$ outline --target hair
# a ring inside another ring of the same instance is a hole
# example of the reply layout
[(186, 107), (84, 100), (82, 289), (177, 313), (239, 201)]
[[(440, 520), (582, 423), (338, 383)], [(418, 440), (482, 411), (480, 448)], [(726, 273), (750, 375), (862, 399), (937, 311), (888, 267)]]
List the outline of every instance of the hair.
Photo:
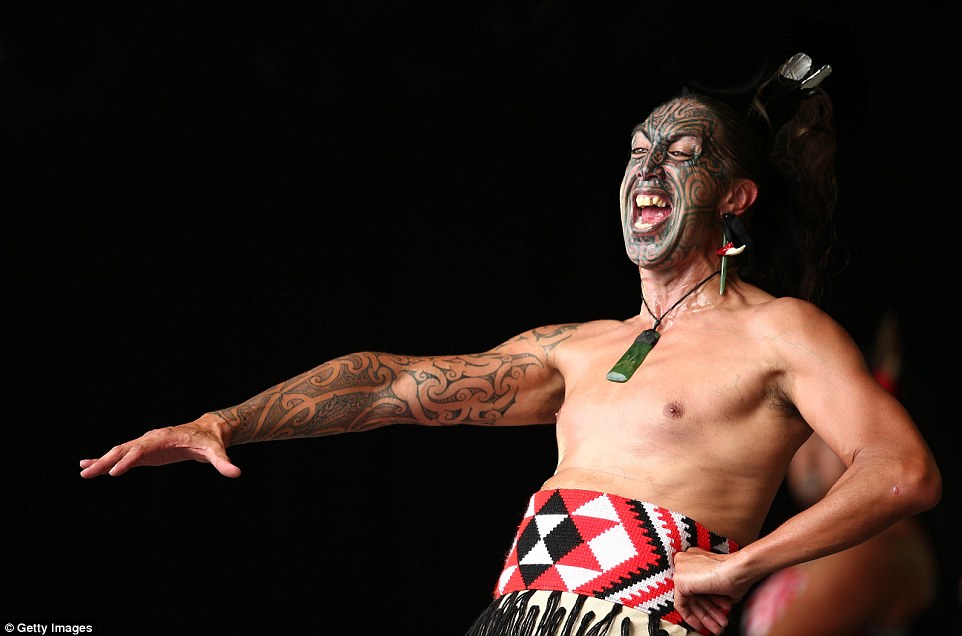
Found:
[(758, 184), (759, 193), (755, 205), (741, 218), (752, 239), (749, 261), (739, 265), (739, 276), (776, 296), (793, 296), (819, 304), (826, 292), (826, 274), (835, 237), (833, 216), (837, 198), (835, 167), (836, 141), (831, 98), (819, 87), (805, 91), (776, 75), (761, 85), (743, 115), (723, 101), (702, 94), (684, 93), (675, 99), (690, 100), (702, 105), (716, 115), (720, 124), (715, 134), (717, 149), (729, 163), (730, 178), (748, 178)]

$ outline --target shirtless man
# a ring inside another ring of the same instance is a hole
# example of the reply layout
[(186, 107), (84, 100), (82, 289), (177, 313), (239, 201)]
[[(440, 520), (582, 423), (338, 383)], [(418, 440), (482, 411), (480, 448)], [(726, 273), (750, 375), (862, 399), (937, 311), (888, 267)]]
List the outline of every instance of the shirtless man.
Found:
[[(370, 352), (350, 354), (324, 363), (237, 406), (205, 414), (193, 422), (152, 431), (81, 463), (82, 477), (123, 474), (131, 468), (193, 459), (208, 462), (228, 478), (241, 475), (225, 450), (235, 444), (367, 430), (392, 423), (510, 425), (556, 423), (558, 468), (532, 500), (531, 515), (546, 514), (519, 532), (496, 593), (504, 595), (472, 630), (484, 635), (517, 633), (508, 623), (539, 603), (542, 619), (588, 612), (576, 599), (590, 596), (627, 623), (671, 634), (722, 632), (730, 609), (753, 583), (773, 571), (853, 546), (903, 518), (934, 506), (940, 497), (940, 477), (932, 455), (906, 411), (869, 374), (858, 349), (839, 325), (809, 302), (790, 297), (778, 298), (740, 277), (732, 264), (721, 290), (723, 215), (744, 216), (756, 204), (763, 179), (754, 175), (739, 117), (712, 100), (687, 94), (659, 106), (631, 135), (631, 154), (621, 188), (621, 213), (626, 250), (640, 273), (642, 298), (639, 314), (628, 319), (547, 326), (527, 331), (488, 351), (469, 355), (417, 357)], [(827, 496), (766, 536), (757, 535), (793, 455), (814, 429), (847, 467)], [(581, 545), (566, 554), (582, 554), (592, 532), (591, 555), (571, 566), (550, 542), (548, 523), (561, 525), (572, 521), (612, 530), (583, 530)], [(610, 381), (607, 374), (640, 334), (655, 324), (660, 339), (627, 382)], [(625, 557), (661, 545), (639, 568), (667, 561), (667, 578), (648, 579), (620, 571)], [(521, 588), (557, 592), (547, 601), (538, 601)], [(555, 577), (517, 576), (531, 564)], [(607, 596), (605, 591), (632, 577), (634, 587)], [(600, 582), (573, 580), (594, 567)], [(565, 514), (547, 514), (562, 499), (569, 506)]]

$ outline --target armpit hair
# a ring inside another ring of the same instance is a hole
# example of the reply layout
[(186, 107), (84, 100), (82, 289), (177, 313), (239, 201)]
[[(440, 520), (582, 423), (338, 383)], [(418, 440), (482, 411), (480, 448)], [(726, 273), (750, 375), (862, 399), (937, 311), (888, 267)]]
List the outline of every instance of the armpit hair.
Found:
[(781, 390), (774, 386), (769, 386), (767, 393), (767, 401), (773, 409), (781, 413), (788, 418), (801, 420), (803, 419), (795, 404)]

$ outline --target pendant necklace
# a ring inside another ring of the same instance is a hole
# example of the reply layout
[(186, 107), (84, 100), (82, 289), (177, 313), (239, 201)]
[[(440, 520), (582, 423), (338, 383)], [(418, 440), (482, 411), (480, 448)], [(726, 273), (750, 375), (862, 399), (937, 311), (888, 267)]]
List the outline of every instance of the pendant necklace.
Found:
[(686, 293), (660, 316), (655, 316), (648, 305), (642, 291), (642, 303), (654, 320), (652, 328), (644, 330), (633, 342), (628, 349), (607, 374), (607, 379), (614, 382), (623, 383), (627, 381), (639, 367), (653, 347), (657, 344), (660, 335), (656, 330), (664, 318), (684, 300), (710, 280), (720, 274), (720, 269), (705, 278)]

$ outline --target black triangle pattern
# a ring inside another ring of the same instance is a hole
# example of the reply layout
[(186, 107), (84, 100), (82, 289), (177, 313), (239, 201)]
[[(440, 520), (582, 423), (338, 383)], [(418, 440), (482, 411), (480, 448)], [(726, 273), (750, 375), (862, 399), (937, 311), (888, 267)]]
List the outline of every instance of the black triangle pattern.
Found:
[[(520, 563), (542, 540), (552, 561), (556, 562), (585, 541), (570, 517), (570, 512), (560, 494), (556, 491), (534, 515), (519, 536), (517, 546), (519, 558), (519, 570), (525, 583), (529, 585), (551, 567), (551, 564), (526, 564)], [(539, 515), (562, 515), (566, 517), (544, 536), (541, 535), (536, 520)]]

